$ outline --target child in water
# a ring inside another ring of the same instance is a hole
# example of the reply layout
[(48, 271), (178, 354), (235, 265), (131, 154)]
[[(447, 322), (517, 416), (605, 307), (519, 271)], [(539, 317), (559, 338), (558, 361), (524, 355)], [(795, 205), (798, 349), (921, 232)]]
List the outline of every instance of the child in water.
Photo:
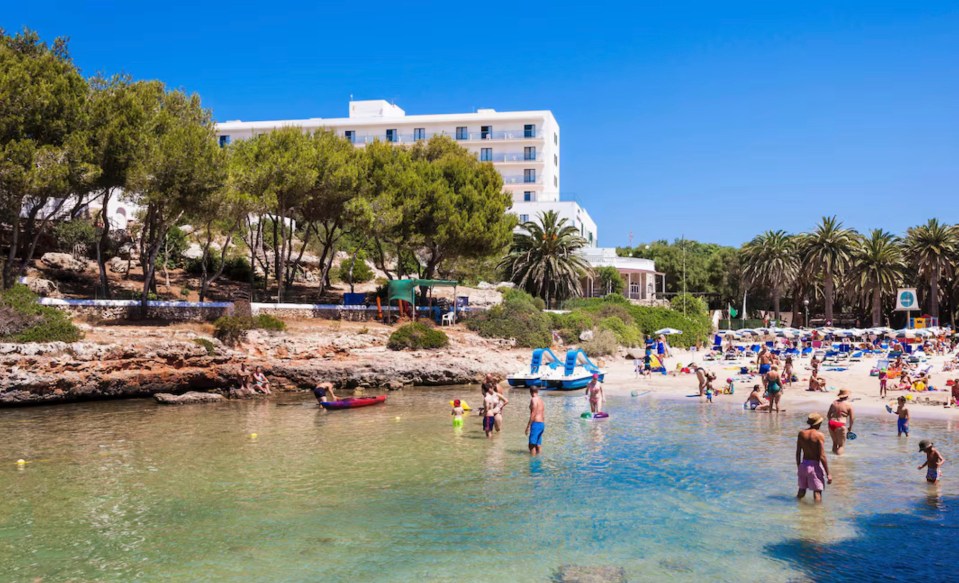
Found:
[(945, 460), (941, 454), (934, 446), (933, 442), (926, 440), (920, 440), (919, 445), (920, 451), (926, 453), (927, 457), (926, 462), (918, 467), (919, 470), (927, 468), (926, 480), (930, 483), (935, 483), (941, 478), (941, 466)]
[(906, 400), (904, 396), (900, 396), (898, 399), (898, 405), (896, 413), (898, 417), (897, 424), (897, 429), (898, 431), (897, 436), (902, 436), (904, 433), (908, 438), (909, 432), (909, 412), (906, 406)]
[(460, 400), (453, 400), (453, 406), (451, 412), (452, 417), (453, 415), (453, 428), (462, 428), (463, 424), (463, 416), (465, 412)]

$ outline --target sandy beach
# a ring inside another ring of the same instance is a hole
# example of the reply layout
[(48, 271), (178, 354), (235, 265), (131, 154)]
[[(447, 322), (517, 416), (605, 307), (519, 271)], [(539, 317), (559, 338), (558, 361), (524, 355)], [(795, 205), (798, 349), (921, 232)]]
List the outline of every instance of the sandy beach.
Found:
[[(875, 357), (856, 362), (827, 363), (821, 366), (820, 374), (827, 382), (828, 392), (812, 392), (806, 390), (810, 373), (809, 358), (795, 359), (795, 371), (799, 381), (785, 387), (780, 407), (791, 412), (825, 412), (840, 389), (848, 389), (857, 415), (889, 415), (884, 406), (902, 395), (912, 395), (908, 410), (913, 418), (952, 420), (959, 422), (959, 407), (944, 407), (950, 394), (945, 383), (948, 379), (959, 378), (959, 371), (943, 372), (943, 364), (954, 356), (931, 356), (923, 366), (932, 365), (931, 382), (936, 391), (914, 392), (890, 390), (885, 398), (879, 398), (879, 379), (869, 374), (876, 361)], [(655, 374), (645, 377), (635, 376), (632, 360), (610, 359), (605, 362), (607, 373), (604, 386), (609, 394), (628, 395), (634, 391), (649, 392), (647, 396), (684, 400), (691, 404), (700, 402), (698, 395), (696, 375), (692, 374)], [(756, 358), (725, 361), (704, 361), (704, 353), (673, 349), (673, 357), (667, 359), (667, 369), (674, 370), (677, 364), (695, 362), (718, 376), (714, 386), (721, 389), (729, 378), (735, 379), (735, 391), (734, 395), (718, 394), (714, 396), (714, 405), (734, 405), (738, 407), (745, 401), (753, 385), (761, 382), (758, 375), (740, 375), (740, 368), (754, 364)], [(842, 371), (831, 371), (830, 368), (846, 368)]]

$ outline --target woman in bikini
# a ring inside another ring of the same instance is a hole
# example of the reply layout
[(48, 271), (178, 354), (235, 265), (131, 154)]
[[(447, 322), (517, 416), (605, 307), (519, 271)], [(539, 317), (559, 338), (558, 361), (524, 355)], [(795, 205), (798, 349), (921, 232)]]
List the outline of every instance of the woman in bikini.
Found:
[(791, 356), (787, 356), (785, 360), (783, 375), (784, 377), (783, 384), (788, 385), (792, 385), (793, 367), (793, 362)]

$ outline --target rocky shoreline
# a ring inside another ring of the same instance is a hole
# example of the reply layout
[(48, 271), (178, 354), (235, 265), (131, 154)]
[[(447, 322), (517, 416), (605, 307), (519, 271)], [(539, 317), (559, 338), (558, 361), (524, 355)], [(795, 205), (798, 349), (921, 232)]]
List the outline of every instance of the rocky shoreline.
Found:
[(180, 394), (191, 391), (227, 392), (239, 384), (241, 364), (261, 367), (278, 391), (307, 389), (319, 381), (329, 381), (341, 389), (383, 388), (393, 390), (411, 386), (431, 386), (475, 383), (486, 373), (507, 374), (522, 365), (521, 351), (512, 351), (463, 331), (451, 335), (451, 348), (437, 351), (395, 352), (384, 348), (390, 329), (386, 327), (281, 333), (277, 334), (252, 333), (245, 344), (232, 349), (214, 340), (212, 354), (194, 339), (210, 337), (193, 329), (156, 329), (131, 326), (95, 328), (87, 326), (87, 341), (71, 343), (0, 344), (0, 407), (4, 407), (153, 396), (160, 393)]

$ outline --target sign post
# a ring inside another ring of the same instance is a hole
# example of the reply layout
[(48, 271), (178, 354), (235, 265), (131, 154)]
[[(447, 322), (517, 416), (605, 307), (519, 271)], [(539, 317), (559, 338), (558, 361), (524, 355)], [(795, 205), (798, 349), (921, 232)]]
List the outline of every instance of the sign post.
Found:
[(895, 311), (905, 311), (907, 314), (907, 328), (911, 327), (911, 311), (917, 308), (917, 297), (915, 288), (900, 288), (897, 293)]

